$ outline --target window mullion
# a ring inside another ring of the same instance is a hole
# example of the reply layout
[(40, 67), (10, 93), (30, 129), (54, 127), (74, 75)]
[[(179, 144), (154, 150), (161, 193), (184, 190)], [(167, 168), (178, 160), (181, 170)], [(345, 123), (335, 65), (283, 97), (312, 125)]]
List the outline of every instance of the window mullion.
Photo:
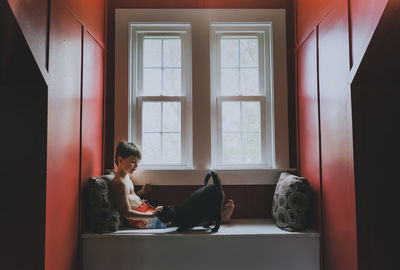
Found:
[(164, 161), (164, 157), (163, 144), (163, 116), (164, 116), (163, 109), (164, 102), (161, 102), (161, 115), (160, 120), (161, 118), (160, 122), (161, 121), (160, 125), (161, 129), (160, 139), (161, 141), (160, 140), (161, 158), (162, 162)]
[(164, 58), (163, 56), (164, 52), (163, 47), (164, 49), (164, 39), (161, 39), (161, 95), (164, 95), (164, 71), (163, 73), (164, 69)]

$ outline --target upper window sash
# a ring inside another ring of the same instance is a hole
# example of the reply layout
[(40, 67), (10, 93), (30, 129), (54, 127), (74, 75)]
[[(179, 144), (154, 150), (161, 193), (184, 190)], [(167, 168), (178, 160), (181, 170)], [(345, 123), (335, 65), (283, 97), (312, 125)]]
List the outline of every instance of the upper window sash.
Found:
[[(264, 34), (252, 32), (250, 33), (240, 33), (234, 32), (230, 33), (224, 32), (216, 32), (215, 37), (215, 52), (215, 58), (214, 62), (215, 66), (214, 80), (215, 88), (215, 96), (230, 96), (235, 95), (239, 96), (254, 95), (264, 96), (266, 93), (266, 86), (268, 82), (268, 77), (264, 75), (266, 74), (264, 45), (265, 41)], [(241, 89), (240, 75), (238, 75), (238, 90), (236, 94), (228, 93), (224, 92), (223, 85), (223, 78), (222, 70), (228, 71), (229, 69), (242, 71), (246, 69), (249, 70), (253, 69), (258, 69), (258, 92), (243, 93)], [(257, 63), (252, 66), (242, 65), (241, 47), (242, 41), (246, 40), (257, 39)], [(228, 66), (224, 66), (222, 59), (223, 58), (222, 47), (222, 42), (232, 41), (234, 45), (237, 42), (238, 56), (234, 61), (237, 61), (237, 64), (230, 63)]]

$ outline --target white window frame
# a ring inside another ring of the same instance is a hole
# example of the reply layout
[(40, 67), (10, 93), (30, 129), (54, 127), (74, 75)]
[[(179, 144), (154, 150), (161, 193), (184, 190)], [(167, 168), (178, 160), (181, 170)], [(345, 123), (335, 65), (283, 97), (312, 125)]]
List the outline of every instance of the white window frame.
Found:
[[(129, 73), (129, 89), (131, 106), (129, 106), (128, 132), (128, 137), (130, 141), (134, 141), (142, 146), (142, 106), (143, 102), (153, 101), (160, 102), (176, 101), (181, 102), (181, 163), (177, 164), (156, 163), (142, 164), (142, 169), (160, 170), (183, 169), (189, 169), (193, 168), (192, 142), (192, 97), (191, 42), (191, 28), (190, 24), (174, 23), (130, 23), (130, 28)], [(179, 36), (182, 41), (182, 66), (181, 82), (182, 96), (143, 96), (142, 89), (143, 83), (142, 79), (143, 61), (143, 41), (145, 36)]]
[[(211, 146), (211, 164), (214, 169), (266, 169), (274, 167), (274, 158), (275, 154), (274, 143), (274, 124), (272, 70), (273, 61), (272, 56), (272, 30), (271, 24), (245, 23), (212, 23), (210, 26), (210, 60), (211, 80), (211, 129), (212, 137)], [(256, 101), (260, 102), (261, 130), (261, 162), (254, 164), (231, 164), (223, 163), (222, 156), (222, 114), (221, 105), (223, 101)], [(253, 36), (258, 38), (259, 56), (259, 79), (260, 95), (254, 96), (241, 96), (243, 95), (232, 96), (220, 95), (221, 64), (220, 61), (220, 41), (225, 36)]]
[(287, 82), (286, 13), (285, 9), (124, 9), (115, 9), (115, 77), (114, 84), (115, 88), (114, 103), (114, 151), (119, 141), (135, 140), (130, 137), (131, 129), (128, 119), (132, 113), (129, 107), (131, 106), (129, 69), (130, 31), (130, 25), (135, 22), (164, 24), (166, 22), (173, 22), (177, 24), (190, 24), (192, 41), (192, 87), (193, 103), (192, 107), (193, 127), (192, 135), (193, 139), (193, 168), (164, 169), (150, 169), (140, 166), (135, 173), (135, 181), (138, 185), (149, 183), (156, 185), (197, 185), (202, 182), (207, 171), (213, 168), (211, 162), (211, 119), (210, 48), (210, 25), (214, 23), (235, 22), (240, 25), (249, 22), (264, 24), (271, 23), (271, 38), (273, 46), (273, 75), (270, 82), (274, 87), (273, 91), (274, 107), (274, 145), (275, 153), (272, 168), (265, 169), (261, 168), (247, 169), (234, 168), (217, 170), (224, 185), (248, 185), (275, 184), (281, 171), (292, 171), (289, 166), (288, 100), (287, 89)]

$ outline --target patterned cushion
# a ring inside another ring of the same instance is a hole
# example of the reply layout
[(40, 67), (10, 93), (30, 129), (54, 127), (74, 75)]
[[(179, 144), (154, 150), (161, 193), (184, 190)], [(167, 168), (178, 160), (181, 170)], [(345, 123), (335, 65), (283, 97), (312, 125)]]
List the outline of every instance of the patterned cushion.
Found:
[(287, 231), (300, 231), (305, 229), (309, 223), (309, 219), (312, 191), (310, 185), (304, 177), (300, 177), (287, 173), (281, 173), (280, 177), (276, 186), (272, 204), (272, 214), (275, 224), (280, 228)]
[(114, 177), (114, 174), (107, 174), (109, 175), (104, 175), (98, 178), (94, 178), (90, 177), (88, 184), (88, 194), (90, 207), (91, 217), (91, 230), (97, 233), (102, 233), (113, 232), (119, 229), (122, 220), (119, 212), (114, 201), (111, 196), (110, 186), (111, 182)]

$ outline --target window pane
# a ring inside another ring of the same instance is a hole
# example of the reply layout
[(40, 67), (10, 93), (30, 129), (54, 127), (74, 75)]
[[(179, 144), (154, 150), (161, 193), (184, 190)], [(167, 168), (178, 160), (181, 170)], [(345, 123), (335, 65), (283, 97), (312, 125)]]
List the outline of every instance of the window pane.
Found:
[(240, 120), (241, 119), (240, 114), (240, 102), (222, 102), (222, 130), (223, 132), (230, 131), (240, 132), (241, 131)]
[(143, 163), (152, 163), (161, 162), (162, 157), (161, 148), (161, 133), (149, 133), (143, 132), (142, 135), (143, 155), (142, 160), (143, 158)]
[(170, 39), (172, 38), (168, 39), (164, 39), (163, 42), (163, 67), (181, 67), (181, 40), (180, 38), (176, 38)]
[(179, 133), (163, 133), (163, 163), (180, 163), (181, 161), (181, 134)]
[(244, 95), (259, 95), (259, 73), (258, 68), (254, 68), (256, 69), (241, 69), (240, 72), (240, 83), (241, 93)]
[(258, 40), (257, 38), (251, 39), (241, 39), (240, 42), (240, 66), (243, 67), (258, 67)]
[(143, 42), (143, 63), (144, 67), (161, 67), (161, 39), (145, 38)]
[(221, 95), (238, 95), (239, 93), (239, 69), (222, 69), (221, 72)]
[(238, 67), (239, 65), (239, 56), (238, 39), (221, 39), (221, 67)]
[(181, 86), (181, 70), (180, 68), (178, 69), (164, 69), (163, 72), (163, 95), (168, 96), (178, 96), (182, 95)]
[(144, 102), (143, 105), (143, 111), (142, 126), (143, 132), (161, 132), (161, 103), (159, 102)]
[(156, 96), (161, 95), (161, 69), (144, 69), (143, 74), (143, 95), (148, 96)]
[(260, 133), (243, 133), (243, 162), (246, 163), (260, 163), (261, 161), (261, 138)]
[(222, 144), (223, 148), (223, 163), (240, 163), (241, 161), (241, 137), (240, 133), (223, 133), (223, 140)]
[(259, 131), (261, 130), (260, 111), (260, 102), (242, 102), (242, 125), (243, 131)]
[(179, 102), (163, 102), (163, 132), (181, 132), (181, 103)]

